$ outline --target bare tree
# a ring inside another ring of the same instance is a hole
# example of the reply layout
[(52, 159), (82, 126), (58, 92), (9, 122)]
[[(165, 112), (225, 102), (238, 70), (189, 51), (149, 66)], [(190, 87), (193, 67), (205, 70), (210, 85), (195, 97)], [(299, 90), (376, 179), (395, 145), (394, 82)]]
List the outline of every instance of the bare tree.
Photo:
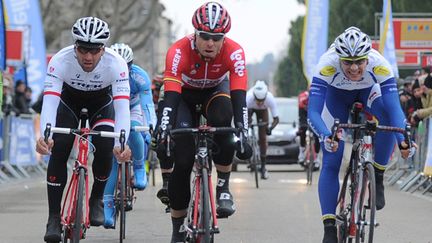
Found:
[(134, 54), (138, 57), (149, 60), (152, 50), (152, 45), (148, 41), (157, 38), (159, 26), (158, 18), (161, 18), (164, 7), (158, 0), (94, 0), (90, 1), (86, 0), (77, 0), (73, 1), (65, 0), (40, 0), (44, 26), (45, 30), (45, 37), (48, 50), (56, 51), (68, 44), (62, 38), (62, 33), (67, 33), (71, 28), (76, 19), (87, 16), (96, 16), (104, 20), (109, 24), (111, 33), (110, 43), (121, 42), (126, 43), (133, 48)]

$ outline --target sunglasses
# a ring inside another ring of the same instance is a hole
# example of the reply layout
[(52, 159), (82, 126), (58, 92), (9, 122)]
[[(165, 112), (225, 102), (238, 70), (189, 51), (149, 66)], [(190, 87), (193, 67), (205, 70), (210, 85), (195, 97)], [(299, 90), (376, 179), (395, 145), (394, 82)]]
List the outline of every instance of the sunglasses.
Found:
[(76, 49), (77, 49), (79, 53), (84, 54), (86, 54), (90, 52), (93, 55), (95, 55), (101, 52), (103, 48), (104, 47), (96, 48), (89, 48), (77, 45), (76, 44)]
[(353, 60), (343, 59), (341, 60), (344, 65), (348, 66), (352, 66), (354, 64), (358, 66), (363, 65), (365, 62), (366, 64), (367, 58), (361, 58), (363, 59)]
[(217, 42), (223, 39), (225, 35), (226, 34), (218, 33), (211, 33), (203, 31), (196, 31), (196, 34), (200, 36), (199, 37), (206, 41), (213, 40), (215, 42)]

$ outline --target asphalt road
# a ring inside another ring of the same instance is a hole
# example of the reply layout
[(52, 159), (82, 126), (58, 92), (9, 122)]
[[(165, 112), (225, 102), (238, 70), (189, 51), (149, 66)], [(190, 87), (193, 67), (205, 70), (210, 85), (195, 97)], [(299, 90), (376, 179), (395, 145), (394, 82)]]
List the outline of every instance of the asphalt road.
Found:
[[(296, 164), (295, 166), (269, 166), (272, 170), (270, 180), (262, 181), (259, 189), (255, 188), (252, 174), (246, 171), (244, 167), (239, 167), (242, 171), (233, 173), (230, 182), (237, 208), (237, 213), (228, 219), (219, 220), (220, 229), (221, 233), (216, 236), (215, 242), (234, 243), (289, 242), (298, 243), (320, 243), (322, 238), (322, 225), (316, 185), (317, 173), (312, 186), (306, 186), (305, 181), (305, 175)], [(10, 243), (43, 242), (43, 238), (47, 216), (46, 184), (43, 177), (38, 177), (30, 180), (0, 185), (0, 243)], [(432, 198), (401, 192), (395, 187), (387, 187), (386, 191), (387, 205), (385, 209), (378, 212), (377, 219), (381, 225), (376, 229), (375, 243), (432, 243)], [(128, 214), (126, 242), (170, 242), (171, 226), (170, 216), (164, 212), (164, 206), (156, 199), (155, 195), (160, 186), (160, 179), (158, 175), (156, 187), (150, 186), (143, 192), (138, 192), (138, 198), (132, 213)], [(108, 230), (101, 227), (88, 229), (87, 239), (83, 242), (105, 243), (118, 242), (118, 230)]]

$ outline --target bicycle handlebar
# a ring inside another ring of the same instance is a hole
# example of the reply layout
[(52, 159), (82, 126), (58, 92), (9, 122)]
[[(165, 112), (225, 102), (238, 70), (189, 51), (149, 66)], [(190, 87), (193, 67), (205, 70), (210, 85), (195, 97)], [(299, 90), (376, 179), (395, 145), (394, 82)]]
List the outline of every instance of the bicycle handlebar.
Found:
[(336, 134), (339, 128), (343, 128), (357, 130), (362, 130), (368, 132), (384, 131), (389, 132), (395, 132), (400, 133), (404, 135), (405, 141), (409, 147), (410, 149), (411, 147), (411, 125), (407, 123), (405, 127), (406, 128), (395, 127), (391, 126), (377, 125), (375, 121), (366, 121), (365, 123), (361, 124), (344, 123), (340, 123), (339, 119), (335, 119), (334, 124), (332, 128), (332, 134), (331, 138), (332, 140), (331, 142), (335, 141), (336, 138), (337, 140)]
[(56, 127), (52, 127), (50, 123), (49, 122), (46, 126), (44, 133), (44, 139), (47, 144), (48, 140), (48, 139), (50, 135), (55, 133), (64, 134), (65, 134), (88, 135), (105, 137), (110, 138), (119, 138), (122, 148), (122, 152), (124, 149), (125, 140), (126, 134), (124, 129), (123, 129), (119, 132), (98, 131), (89, 129), (89, 128), (76, 129), (68, 128)]

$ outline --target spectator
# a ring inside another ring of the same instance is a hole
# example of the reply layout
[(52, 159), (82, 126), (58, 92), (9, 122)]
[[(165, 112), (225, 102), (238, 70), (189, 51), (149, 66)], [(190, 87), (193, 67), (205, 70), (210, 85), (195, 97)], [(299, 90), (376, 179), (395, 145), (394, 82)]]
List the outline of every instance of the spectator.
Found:
[(27, 86), (25, 89), (25, 94), (26, 102), (28, 107), (31, 107), (32, 103), (32, 90), (31, 88)]
[(411, 76), (409, 79), (405, 79), (403, 82), (403, 87), (399, 92), (399, 94), (401, 105), (405, 115), (407, 118), (414, 112), (415, 108), (415, 99), (412, 93), (413, 79), (412, 81)]
[(29, 108), (25, 94), (26, 86), (24, 82), (20, 80), (19, 79), (16, 83), (15, 88), (15, 92), (14, 105), (18, 114), (25, 113), (23, 114), (28, 114), (30, 113)]
[(421, 108), (418, 104), (418, 109), (415, 110), (410, 119), (411, 124), (416, 124), (421, 120), (431, 115), (432, 115), (432, 77), (429, 75), (427, 75), (424, 80), (424, 84), (422, 85), (417, 85), (416, 83), (413, 85), (414, 95), (421, 100)]
[(11, 85), (11, 80), (9, 79), (5, 76), (3, 79), (3, 96), (2, 111), (5, 116), (9, 115), (11, 112), (15, 112), (15, 109), (13, 103), (14, 98), (13, 97), (13, 91)]

